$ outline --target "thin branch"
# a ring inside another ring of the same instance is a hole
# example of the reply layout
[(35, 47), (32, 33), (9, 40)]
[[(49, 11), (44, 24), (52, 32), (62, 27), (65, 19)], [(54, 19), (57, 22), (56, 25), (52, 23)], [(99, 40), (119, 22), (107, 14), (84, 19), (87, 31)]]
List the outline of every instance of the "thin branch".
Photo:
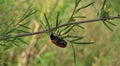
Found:
[[(99, 21), (107, 20), (120, 19), (120, 16), (116, 16), (112, 17), (106, 18), (101, 18), (88, 20), (84, 20), (72, 23), (69, 23), (63, 24), (57, 27), (58, 28), (70, 25), (71, 24), (78, 24), (87, 23)], [(47, 30), (41, 30), (43, 31), (33, 32), (23, 34), (19, 34), (12, 37), (14, 38), (21, 37), (33, 35), (39, 34), (46, 33), (49, 31)], [(57, 28), (55, 27), (52, 28), (52, 29), (49, 30), (53, 30)]]

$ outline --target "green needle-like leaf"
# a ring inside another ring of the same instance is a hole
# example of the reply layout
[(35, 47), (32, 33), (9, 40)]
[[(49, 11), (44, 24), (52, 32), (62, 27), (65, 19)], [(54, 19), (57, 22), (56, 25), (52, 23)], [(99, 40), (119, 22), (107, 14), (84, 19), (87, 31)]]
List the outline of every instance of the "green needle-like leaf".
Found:
[(16, 32), (21, 33), (21, 32), (26, 33), (30, 33), (28, 31), (20, 29), (15, 29)]
[(113, 29), (104, 21), (103, 20), (104, 25), (110, 30), (113, 31)]
[(69, 35), (65, 37), (70, 38), (82, 38), (84, 37), (78, 36), (69, 36)]
[(13, 31), (14, 29), (15, 28), (11, 28), (11, 25), (12, 27), (15, 22), (15, 20), (11, 20), (9, 24), (6, 28), (3, 33), (5, 34), (6, 33), (7, 34)]
[(105, 21), (108, 23), (114, 26), (118, 26), (117, 25), (109, 21)]
[(17, 40), (27, 45), (29, 44), (20, 38), (17, 38)]
[(72, 26), (71, 26), (63, 33), (61, 34), (64, 35), (71, 31), (74, 26), (73, 24)]
[(80, 28), (85, 29), (85, 28), (79, 25), (79, 24), (75, 25), (78, 26)]
[(102, 7), (103, 10), (106, 4), (107, 0), (104, 0)]
[(73, 18), (87, 18), (84, 16), (73, 16)]
[(61, 32), (62, 32), (70, 27), (70, 25), (68, 25), (68, 26), (61, 30)]
[(24, 27), (22, 28), (31, 29), (29, 27), (22, 24), (18, 25), (22, 27)]
[(19, 26), (27, 29), (31, 29), (27, 26), (26, 25), (31, 22), (29, 21), (23, 24), (19, 24)]
[(80, 11), (80, 10), (88, 7), (93, 4), (95, 3), (93, 2), (92, 2), (88, 4), (79, 8), (74, 12), (76, 13)]
[(56, 27), (58, 27), (59, 23), (60, 25), (59, 20), (59, 11), (57, 14), (56, 23)]
[(70, 42), (74, 44), (93, 44), (95, 42), (81, 42), (69, 41)]
[(37, 10), (32, 10), (29, 8), (28, 8), (20, 19), (18, 23), (17, 22), (16, 27), (18, 25), (24, 20), (28, 17), (37, 12)]
[(72, 50), (73, 50), (74, 60), (75, 65), (76, 63), (76, 54), (74, 46), (71, 44)]
[(76, 0), (75, 2), (75, 6), (76, 8), (79, 4), (81, 0)]
[(69, 40), (70, 41), (77, 41), (83, 39), (85, 37), (77, 36), (64, 36), (61, 38), (65, 38), (63, 39), (68, 38)]
[(47, 17), (45, 13), (44, 15), (46, 22), (46, 26), (48, 30), (49, 31), (50, 31), (50, 27), (51, 28)]
[(11, 33), (16, 30), (15, 29), (15, 28), (12, 29), (5, 32), (7, 34)]
[(83, 39), (83, 37), (79, 38), (77, 38), (70, 40), (73, 41), (77, 41)]

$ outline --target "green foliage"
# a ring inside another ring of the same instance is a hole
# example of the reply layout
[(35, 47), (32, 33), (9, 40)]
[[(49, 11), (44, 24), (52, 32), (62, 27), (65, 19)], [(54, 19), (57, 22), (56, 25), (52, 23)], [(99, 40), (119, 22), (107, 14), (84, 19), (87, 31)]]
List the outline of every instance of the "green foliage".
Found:
[[(69, 24), (69, 25), (62, 29), (58, 28), (60, 24), (59, 16), (59, 12), (58, 11), (56, 18), (56, 22), (55, 29), (51, 29), (53, 28), (51, 27), (52, 25), (51, 26), (46, 15), (44, 13), (44, 15), (46, 22), (46, 29), (47, 27), (46, 31), (47, 29), (50, 34), (52, 34), (50, 33), (54, 34), (63, 39), (66, 38), (69, 38), (66, 40), (72, 44), (93, 44), (93, 42), (76, 42), (76, 41), (81, 39), (81, 37), (77, 36), (65, 36), (70, 34), (68, 33), (72, 30), (73, 30), (74, 27), (77, 26), (80, 28), (85, 28), (83, 27), (82, 27), (79, 25), (74, 24), (74, 25)], [(73, 21), (73, 19), (78, 18), (84, 18), (80, 16), (75, 17), (77, 16), (73, 16), (80, 11), (80, 10), (88, 7), (92, 5), (94, 2), (91, 3), (86, 5), (79, 8), (78, 7), (81, 0), (76, 0), (75, 2), (75, 6), (71, 16), (68, 21), (67, 23), (71, 23), (76, 21)], [(75, 55), (75, 51), (73, 45), (72, 45), (74, 56), (74, 63), (76, 63)], [(68, 39), (71, 38), (75, 38), (71, 40)], [(58, 33), (55, 33), (56, 32)], [(64, 37), (65, 38), (63, 38), (63, 37)]]
[[(94, 15), (95, 13), (91, 6), (95, 5), (97, 7), (101, 6), (101, 8), (98, 14), (99, 18), (108, 18), (114, 15), (114, 13), (112, 13), (110, 9), (113, 8), (115, 9), (115, 14), (117, 11), (117, 15), (119, 15), (119, 0), (112, 1), (104, 0), (103, 4), (102, 5), (98, 2), (79, 0), (64, 0), (66, 1), (58, 0), (47, 0), (43, 1), (39, 0), (21, 1), (14, 0), (10, 1), (6, 0), (0, 0), (0, 52), (0, 66), (9, 66), (24, 65), (24, 66), (28, 64), (34, 66), (39, 66), (37, 65), (44, 66), (101, 66), (101, 64), (106, 66), (109, 65), (114, 65), (118, 63), (119, 59), (118, 54), (119, 56), (119, 40), (120, 38), (119, 33), (120, 35), (119, 28), (119, 23), (117, 25), (116, 30), (113, 34), (108, 34), (108, 32), (110, 32), (103, 28), (103, 27), (100, 23), (96, 24), (85, 25), (79, 24), (72, 24), (74, 23), (79, 20), (79, 21), (84, 18), (92, 18), (89, 16), (82, 16), (87, 14), (85, 13), (90, 13)], [(33, 31), (38, 31), (43, 30), (46, 29), (50, 34), (52, 33), (68, 42), (67, 48), (63, 49), (62, 49), (53, 45), (49, 40), (48, 37), (50, 35), (37, 35), (34, 37), (22, 38), (17, 36), (22, 34), (26, 34)], [(110, 28), (116, 26), (116, 24), (112, 23), (116, 21), (114, 21), (105, 19), (107, 20), (103, 20), (103, 24), (113, 32), (113, 28)], [(61, 27), (60, 28), (61, 24), (65, 24), (67, 23), (68, 25)], [(91, 41), (95, 39), (95, 43), (93, 42), (88, 42)], [(58, 3), (55, 6), (54, 3)], [(86, 27), (90, 30), (85, 29)], [(54, 12), (51, 14), (49, 13)], [(98, 3), (100, 4), (95, 4)], [(113, 7), (110, 6), (112, 5)], [(119, 21), (115, 22), (120, 22)], [(85, 30), (80, 30), (83, 29)]]
[(88, 7), (94, 4), (94, 2), (92, 2), (84, 6), (82, 6), (76, 10), (75, 9), (75, 13), (79, 12), (80, 10)]
[[(17, 42), (21, 42), (26, 44), (25, 40), (24, 42), (23, 39), (15, 37), (14, 36), (15, 34), (22, 33), (28, 33), (28, 31), (30, 28), (26, 25), (30, 23), (30, 21), (24, 22), (24, 20), (33, 14), (36, 13), (36, 10), (32, 10), (29, 6), (25, 11), (20, 19), (19, 18), (17, 22), (17, 17), (11, 17), (9, 21), (8, 19), (8, 22), (3, 19), (8, 15), (4, 16), (3, 17), (2, 21), (0, 21), (2, 23), (0, 25), (2, 29), (0, 29), (2, 32), (0, 34), (0, 45), (5, 46), (9, 45), (8, 46), (14, 45), (18, 46)], [(2, 27), (6, 25), (4, 24), (6, 21), (6, 24), (7, 22), (6, 27), (2, 28)]]
[[(111, 16), (110, 11), (111, 7), (111, 3), (109, 3), (109, 0), (104, 0), (103, 4), (101, 8), (101, 11), (97, 14), (101, 17), (99, 18), (109, 18)], [(117, 26), (109, 20), (103, 20), (103, 24), (110, 30), (113, 31), (113, 29), (109, 26)]]

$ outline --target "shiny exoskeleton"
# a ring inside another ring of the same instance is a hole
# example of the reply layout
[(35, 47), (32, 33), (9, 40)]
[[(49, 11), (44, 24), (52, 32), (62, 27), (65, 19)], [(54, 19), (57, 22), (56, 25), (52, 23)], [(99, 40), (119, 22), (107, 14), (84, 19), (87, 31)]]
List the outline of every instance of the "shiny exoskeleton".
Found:
[(58, 46), (62, 48), (65, 48), (67, 46), (67, 42), (66, 41), (62, 39), (57, 36), (55, 36), (52, 34), (51, 33), (50, 38), (52, 42), (53, 43)]

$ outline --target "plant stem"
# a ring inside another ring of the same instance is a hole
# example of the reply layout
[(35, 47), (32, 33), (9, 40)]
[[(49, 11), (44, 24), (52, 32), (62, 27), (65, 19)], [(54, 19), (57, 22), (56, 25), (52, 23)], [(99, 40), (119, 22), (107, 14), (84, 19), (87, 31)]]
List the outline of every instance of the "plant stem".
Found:
[[(67, 26), (73, 24), (78, 24), (87, 23), (94, 22), (101, 21), (101, 22), (106, 19), (107, 20), (120, 19), (120, 16), (113, 16), (115, 17), (104, 18), (100, 18), (88, 20), (84, 20), (72, 23), (68, 23), (64, 24), (58, 26), (57, 28), (61, 28), (62, 27)], [(33, 35), (39, 34), (46, 33), (49, 31), (47, 30), (41, 30), (43, 31), (33, 32), (22, 34), (20, 34), (13, 36), (13, 38), (22, 37)], [(49, 30), (53, 30), (57, 27), (54, 27), (51, 29)]]

